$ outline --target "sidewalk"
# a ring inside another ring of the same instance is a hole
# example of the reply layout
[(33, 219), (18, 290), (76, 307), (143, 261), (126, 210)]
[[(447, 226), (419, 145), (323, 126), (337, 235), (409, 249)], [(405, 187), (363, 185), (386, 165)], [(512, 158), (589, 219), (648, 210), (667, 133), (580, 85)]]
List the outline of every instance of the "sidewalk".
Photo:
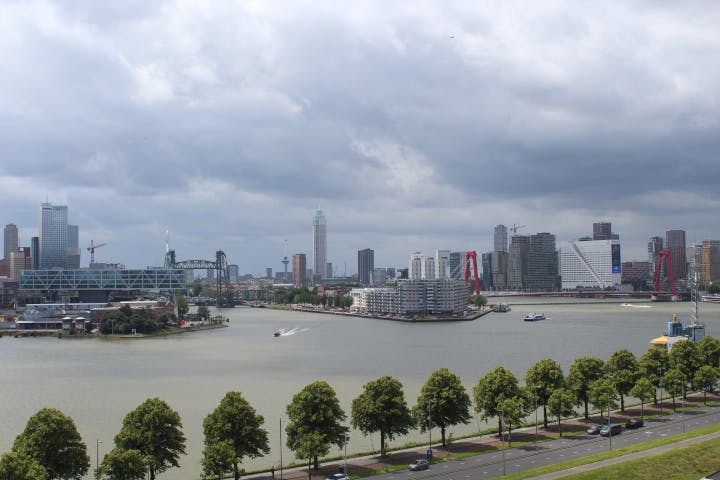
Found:
[[(348, 474), (352, 477), (361, 473), (378, 472), (387, 468), (407, 465), (417, 458), (425, 458), (427, 445), (406, 449), (393, 451), (385, 458), (375, 455), (360, 457), (348, 457), (347, 462)], [(460, 452), (475, 452), (480, 454), (502, 444), (497, 434), (452, 441), (445, 449), (433, 443), (433, 459), (441, 459)], [(536, 477), (539, 480), (549, 480), (580, 472), (613, 464), (648, 455), (653, 455), (678, 446), (695, 443), (720, 436), (720, 433), (709, 435), (608, 460)], [(555, 439), (558, 433), (557, 422), (549, 422), (547, 429), (540, 425), (535, 436), (535, 426), (522, 428), (512, 431), (512, 443), (538, 441), (551, 436)], [(600, 423), (600, 415), (590, 415), (590, 421), (586, 422), (583, 417), (562, 421), (563, 434), (585, 430), (589, 424)], [(343, 464), (343, 459), (322, 464), (318, 470), (311, 470), (310, 480), (322, 480), (339, 471)], [(613, 423), (624, 423), (628, 418), (640, 416), (640, 406), (627, 407), (625, 412), (612, 412), (611, 416)], [(306, 466), (287, 469), (282, 472), (282, 478), (288, 480), (297, 480), (308, 479), (308, 470)], [(661, 412), (672, 412), (672, 401), (666, 398), (659, 406), (645, 405), (643, 416), (655, 415)], [(686, 407), (703, 406), (703, 394), (696, 394), (685, 400)], [(245, 475), (241, 478), (251, 478), (259, 480), (273, 479), (269, 471), (261, 474)], [(717, 401), (720, 396), (708, 394), (708, 401)], [(276, 467), (274, 479), (281, 479), (280, 470)], [(676, 406), (680, 407), (679, 399)]]

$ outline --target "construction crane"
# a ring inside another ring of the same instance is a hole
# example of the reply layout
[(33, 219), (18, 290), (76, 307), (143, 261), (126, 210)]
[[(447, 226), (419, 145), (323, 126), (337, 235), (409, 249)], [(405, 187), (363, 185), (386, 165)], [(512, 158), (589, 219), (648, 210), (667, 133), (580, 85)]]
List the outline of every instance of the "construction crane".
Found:
[(513, 226), (509, 229), (512, 231), (513, 235), (515, 235), (517, 234), (517, 230), (526, 227), (526, 225), (519, 225), (513, 224)]
[(97, 244), (96, 245), (92, 239), (90, 245), (87, 249), (91, 254), (91, 258), (90, 263), (91, 265), (95, 263), (95, 250), (98, 248), (108, 245), (108, 242)]

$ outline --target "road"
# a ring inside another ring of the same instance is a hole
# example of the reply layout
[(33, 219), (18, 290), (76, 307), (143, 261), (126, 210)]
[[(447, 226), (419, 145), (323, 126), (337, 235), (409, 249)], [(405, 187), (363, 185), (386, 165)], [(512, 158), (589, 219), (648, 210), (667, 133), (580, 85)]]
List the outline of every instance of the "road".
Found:
[(406, 470), (373, 476), (379, 480), (415, 480), (437, 478), (452, 480), (490, 478), (565, 461), (635, 444), (715, 424), (720, 421), (720, 406), (702, 406), (684, 414), (678, 413), (646, 421), (645, 426), (636, 430), (625, 430), (620, 434), (610, 438), (587, 435), (577, 435), (479, 455), (451, 461), (433, 464), (428, 471), (412, 472)]

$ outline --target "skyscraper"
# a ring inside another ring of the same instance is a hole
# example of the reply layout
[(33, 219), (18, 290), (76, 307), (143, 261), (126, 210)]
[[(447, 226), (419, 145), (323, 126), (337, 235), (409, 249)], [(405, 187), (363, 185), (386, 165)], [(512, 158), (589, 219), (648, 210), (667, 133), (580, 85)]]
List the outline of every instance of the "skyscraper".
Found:
[(527, 283), (526, 288), (530, 291), (541, 291), (545, 292), (556, 291), (560, 289), (560, 280), (558, 254), (556, 247), (555, 236), (549, 233), (539, 233), (530, 236), (530, 240), (528, 254), (528, 264)]
[(490, 290), (494, 289), (492, 271), (492, 262), (493, 252), (487, 252), (482, 254), (481, 258), (482, 270), (482, 274), (483, 290)]
[(528, 264), (528, 256), (530, 237), (522, 235), (512, 235), (510, 242), (508, 257), (508, 270), (507, 287), (511, 290), (522, 290), (525, 288)]
[(412, 280), (418, 279), (418, 280), (423, 278), (422, 275), (425, 262), (425, 256), (420, 252), (416, 252), (410, 255), (408, 267), (408, 278)]
[(318, 209), (313, 219), (313, 273), (320, 276), (321, 279), (326, 277), (327, 259), (327, 232), (326, 221), (322, 210)]
[(504, 225), (500, 224), (494, 227), (494, 247), (493, 251), (498, 252), (508, 252), (507, 235), (507, 229)]
[(306, 282), (307, 269), (306, 262), (306, 255), (301, 253), (302, 254), (293, 254), (293, 283), (296, 285), (304, 285)]
[(358, 251), (358, 277), (361, 285), (370, 285), (372, 272), (374, 269), (374, 251), (369, 248)]
[(650, 275), (651, 279), (654, 279), (659, 253), (663, 248), (663, 238), (658, 236), (654, 236), (649, 238), (648, 245), (648, 261), (650, 264)]
[(436, 250), (435, 261), (435, 278), (440, 279), (448, 279), (451, 277), (450, 266), (450, 250)]
[(450, 272), (450, 278), (454, 280), (464, 280), (466, 261), (466, 253), (467, 252), (463, 251), (450, 252), (448, 263)]
[(81, 261), (81, 250), (79, 244), (79, 225), (68, 225), (68, 268), (73, 269), (79, 269)]
[(593, 224), (593, 235), (592, 240), (610, 240), (612, 237), (612, 230), (610, 222), (598, 222)]
[(68, 210), (67, 206), (53, 205), (49, 203), (44, 203), (41, 205), (39, 230), (40, 248), (40, 269), (64, 268), (68, 268)]
[(674, 275), (676, 280), (685, 280), (687, 276), (686, 243), (684, 230), (667, 230), (665, 240), (666, 249), (670, 251), (670, 256), (672, 263)]
[(4, 254), (3, 258), (7, 261), (9, 261), (11, 252), (17, 252), (19, 245), (19, 238), (18, 229), (15, 224), (7, 224), (4, 228)]

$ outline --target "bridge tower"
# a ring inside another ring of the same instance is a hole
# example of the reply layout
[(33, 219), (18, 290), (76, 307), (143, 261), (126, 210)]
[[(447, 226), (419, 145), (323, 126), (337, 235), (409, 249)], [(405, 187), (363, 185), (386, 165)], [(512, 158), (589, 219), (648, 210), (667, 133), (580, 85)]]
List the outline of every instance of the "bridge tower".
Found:
[(229, 282), (229, 278), (225, 253), (221, 250), (216, 251), (216, 260), (215, 264), (216, 282), (217, 294), (216, 305), (217, 307), (230, 306), (234, 306), (229, 295), (230, 289)]
[(671, 289), (672, 299), (674, 300), (678, 298), (678, 293), (676, 288), (673, 268), (670, 250), (662, 250), (658, 252), (657, 266), (656, 264), (655, 275), (654, 290), (652, 293), (654, 299), (659, 299), (660, 289), (660, 282), (662, 270), (662, 263), (665, 259), (667, 275)]
[(467, 251), (465, 257), (465, 282), (468, 282), (470, 266), (471, 259), (472, 261), (474, 281), (475, 289), (474, 287), (475, 295), (480, 295), (480, 284), (478, 274), (477, 259), (477, 255), (475, 251)]

